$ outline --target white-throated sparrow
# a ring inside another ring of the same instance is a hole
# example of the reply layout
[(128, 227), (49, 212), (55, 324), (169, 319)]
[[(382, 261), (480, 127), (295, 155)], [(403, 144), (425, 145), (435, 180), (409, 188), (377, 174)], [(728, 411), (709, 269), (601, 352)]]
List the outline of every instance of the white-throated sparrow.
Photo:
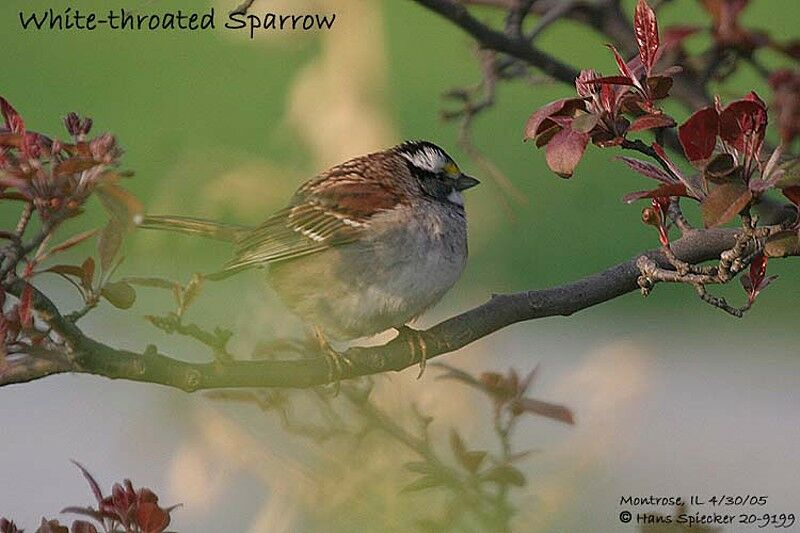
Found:
[(393, 328), (401, 328), (438, 301), (455, 283), (464, 269), (467, 257), (467, 228), (462, 191), (478, 184), (478, 180), (463, 174), (446, 152), (429, 141), (409, 141), (386, 150), (355, 158), (329, 169), (301, 186), (287, 207), (274, 214), (255, 229), (184, 217), (146, 216), (140, 222), (141, 227), (163, 229), (202, 235), (235, 242), (235, 256), (223, 270), (207, 277), (219, 279), (249, 268), (268, 266), (268, 279), (279, 296), (292, 311), (327, 336), (339, 340), (368, 336)]

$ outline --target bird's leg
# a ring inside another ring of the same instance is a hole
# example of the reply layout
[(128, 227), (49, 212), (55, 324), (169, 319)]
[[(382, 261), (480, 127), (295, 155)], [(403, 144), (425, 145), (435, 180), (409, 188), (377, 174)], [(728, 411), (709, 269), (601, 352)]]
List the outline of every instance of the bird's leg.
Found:
[(427, 345), (420, 331), (414, 329), (406, 325), (397, 328), (399, 334), (405, 338), (411, 352), (411, 361), (419, 363), (419, 373), (417, 379), (421, 378), (425, 371), (428, 355)]
[(319, 344), (319, 349), (327, 361), (329, 369), (328, 381), (336, 384), (334, 395), (338, 395), (340, 388), (340, 384), (342, 377), (346, 375), (345, 368), (349, 371), (352, 370), (353, 365), (351, 360), (345, 355), (334, 350), (325, 337), (320, 328), (314, 326), (314, 334)]

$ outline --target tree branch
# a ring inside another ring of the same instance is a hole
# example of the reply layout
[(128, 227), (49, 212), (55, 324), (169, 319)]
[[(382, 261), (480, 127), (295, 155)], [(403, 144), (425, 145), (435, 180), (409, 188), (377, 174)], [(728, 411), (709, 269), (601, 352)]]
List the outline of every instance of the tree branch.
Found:
[(538, 68), (552, 77), (565, 83), (572, 84), (579, 73), (575, 68), (536, 48), (523, 38), (513, 38), (484, 24), (470, 14), (466, 7), (450, 0), (413, 0), (437, 13), (457, 25), (476, 39), (483, 47), (500, 52), (505, 53), (522, 60)]
[[(149, 346), (142, 354), (114, 348), (89, 338), (73, 323), (63, 317), (52, 302), (42, 293), (35, 289), (34, 306), (55, 332), (66, 339), (72, 350), (67, 360), (37, 360), (35, 365), (25, 364), (26, 356), (20, 361), (8, 361), (6, 368), (0, 371), (0, 385), (33, 381), (49, 375), (68, 372), (98, 375), (114, 379), (122, 379), (160, 384), (188, 391), (204, 389), (255, 387), (307, 388), (329, 383), (329, 369), (326, 358), (320, 356), (294, 360), (240, 360), (232, 362), (191, 363), (158, 352), (154, 346)], [(455, 351), (500, 329), (519, 322), (552, 316), (566, 316), (639, 289), (637, 281), (641, 273), (637, 265), (638, 256), (604, 271), (565, 285), (546, 289), (495, 295), (486, 303), (420, 332), (427, 348), (427, 359)], [(350, 348), (345, 354), (353, 364), (347, 368), (345, 378), (402, 370), (419, 362), (417, 353), (406, 337), (400, 336), (382, 346)], [(694, 264), (719, 258), (722, 253), (736, 245), (739, 230), (730, 228), (692, 231), (672, 244), (672, 251), (682, 260)], [(670, 263), (661, 251), (650, 251), (644, 255), (667, 268)], [(19, 296), (26, 283), (18, 279), (6, 287), (9, 293)]]
[[(465, 4), (481, 4), (512, 9), (518, 4), (510, 0), (463, 0), (459, 3), (449, 0), (412, 0), (435, 12), (461, 28), (473, 37), (482, 47), (504, 53), (543, 71), (554, 79), (573, 86), (579, 70), (536, 48), (532, 43), (543, 28), (537, 28), (530, 36), (511, 35), (497, 31), (481, 22), (470, 14)], [(636, 53), (637, 47), (631, 24), (618, 0), (602, 0), (595, 2), (533, 2), (531, 10), (542, 16), (542, 22), (548, 25), (559, 18), (568, 18), (589, 26), (612, 40), (624, 56), (631, 57)], [(690, 109), (696, 109), (710, 104), (712, 100), (705, 89), (705, 85), (698, 80), (696, 73), (686, 68), (674, 76), (674, 84), (671, 91), (674, 97)], [(677, 151), (682, 150), (676, 134), (668, 129), (663, 143)]]

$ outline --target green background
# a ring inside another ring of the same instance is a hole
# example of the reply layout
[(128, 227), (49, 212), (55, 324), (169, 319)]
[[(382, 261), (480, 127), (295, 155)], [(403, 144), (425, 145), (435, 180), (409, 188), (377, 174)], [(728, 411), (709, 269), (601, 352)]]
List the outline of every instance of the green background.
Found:
[[(0, 50), (5, 61), (0, 76), (0, 92), (23, 115), (29, 128), (51, 134), (61, 132), (60, 117), (70, 110), (94, 117), (96, 131), (113, 131), (126, 151), (122, 166), (137, 173), (126, 185), (146, 205), (164, 211), (255, 224), (288, 197), (294, 186), (321, 170), (301, 135), (281, 121), (290, 89), (301, 70), (320, 53), (320, 41), (311, 35), (276, 47), (228, 35), (225, 29), (203, 32), (92, 32), (24, 31), (19, 28), (17, 11), (50, 8), (107, 9), (117, 1), (5, 0), (0, 6)], [(548, 287), (589, 275), (657, 245), (656, 231), (640, 223), (641, 205), (625, 205), (619, 200), (624, 193), (652, 185), (613, 159), (617, 151), (590, 148), (572, 180), (561, 180), (546, 169), (543, 153), (520, 140), (527, 115), (549, 101), (574, 93), (562, 83), (531, 85), (517, 81), (500, 85), (495, 106), (475, 120), (474, 143), (502, 169), (529, 201), (508, 213), (497, 185), (488, 177), (467, 197), (472, 253), (463, 279), (427, 322), (484, 301), (491, 293)], [(559, 370), (558, 361), (584, 349), (570, 344), (572, 336), (597, 340), (634, 339), (657, 350), (673, 350), (677, 341), (699, 352), (714, 348), (712, 370), (766, 355), (777, 376), (796, 368), (796, 311), (800, 286), (794, 261), (773, 261), (769, 271), (782, 277), (742, 322), (699, 302), (688, 287), (659, 286), (647, 301), (633, 293), (564, 321), (543, 321), (500, 333), (489, 359), (474, 366), (504, 368), (515, 360), (530, 363), (524, 335), (550, 339), (535, 355)], [(378, 2), (386, 56), (385, 87), (375, 96), (394, 127), (394, 141), (423, 137), (444, 146), (466, 171), (480, 176), (476, 166), (457, 146), (457, 126), (440, 120), (444, 91), (476, 83), (479, 73), (469, 37), (410, 0)], [(127, 244), (123, 273), (187, 279), (195, 271), (212, 269), (226, 259), (226, 248), (182, 237), (168, 240), (134, 233)], [(537, 45), (567, 62), (612, 73), (614, 64), (601, 36), (568, 21), (544, 32)], [(267, 161), (278, 168), (291, 169), (290, 176), (270, 175), (250, 204), (264, 203), (264, 211), (199, 198), (222, 174), (246, 160)], [(143, 335), (182, 350), (190, 345), (156, 335), (135, 313), (118, 314), (103, 307), (108, 317), (88, 318), (88, 329), (102, 340), (141, 350)], [(776, 38), (796, 35), (799, 4), (791, 0), (754, 1), (742, 20), (749, 26), (767, 29)], [(247, 278), (209, 289), (211, 303), (197, 315), (198, 322), (229, 324), (232, 311), (246, 315), (241, 296), (259, 299)], [(665, 5), (660, 24), (705, 24), (706, 17), (695, 1), (676, 0)], [(719, 92), (728, 100), (755, 89), (769, 102), (772, 93), (745, 65)], [(207, 1), (131, 2), (126, 7), (149, 11), (207, 8)], [(35, 403), (45, 385), (0, 391), (0, 424), (3, 406), (19, 405), (27, 392)], [(192, 401), (169, 394), (170, 407), (160, 414), (167, 420)], [(98, 204), (74, 228), (97, 226), (104, 218)], [(163, 295), (142, 294), (141, 312), (157, 310)], [(47, 511), (17, 496), (18, 509), (30, 516)], [(107, 479), (129, 474), (99, 459)], [(115, 445), (112, 441), (80, 456), (88, 462)], [(345, 22), (349, 12), (324, 3), (310, 10), (333, 11)], [(738, 300), (744, 297), (737, 282), (719, 292)], [(703, 50), (709, 39), (701, 35), (688, 42), (693, 50)], [(0, 215), (3, 225), (11, 224), (16, 214), (7, 205)], [(60, 382), (64, 388), (80, 382), (90, 396), (94, 380)], [(761, 57), (770, 66), (784, 61), (769, 51)], [(246, 480), (236, 489), (245, 503), (250, 496)], [(497, 20), (495, 12), (477, 9), (480, 19)], [(141, 386), (124, 390), (138, 398), (149, 390)], [(71, 256), (77, 261), (92, 251), (89, 245)], [(689, 115), (685, 109), (673, 108), (679, 123)], [(130, 476), (146, 477), (132, 460)], [(220, 2), (216, 4), (219, 26), (225, 16)], [(6, 424), (18, 421), (8, 407)], [(39, 430), (28, 417), (27, 432)], [(53, 494), (46, 501), (69, 503)], [(55, 454), (54, 466), (62, 463), (64, 454)], [(55, 292), (65, 290), (55, 282), (48, 282)], [(352, 128), (359, 128), (358, 115), (352, 115)], [(246, 511), (235, 523), (247, 524)], [(558, 439), (549, 439), (548, 447), (558, 447)], [(112, 396), (111, 384), (100, 387)], [(289, 13), (292, 4), (279, 4)], [(765, 381), (751, 387), (770, 387)]]
[[(71, 109), (95, 118), (97, 129), (114, 132), (127, 152), (123, 164), (137, 173), (128, 186), (146, 205), (176, 173), (201, 187), (238, 158), (267, 157), (310, 176), (320, 169), (311, 165), (304, 145), (292, 131), (278, 127), (288, 88), (297, 72), (318, 51), (313, 37), (287, 47), (268, 48), (243, 39), (220, 39), (224, 14), (217, 9), (217, 31), (191, 33), (22, 31), (16, 23), (20, 2), (6, 2), (0, 9), (3, 26), (0, 44), (6, 55), (2, 92), (26, 117), (29, 127), (46, 132), (59, 132), (59, 117)], [(491, 235), (474, 247), (466, 280), (499, 291), (548, 286), (568, 281), (611, 265), (657, 243), (654, 231), (639, 224), (640, 205), (627, 206), (618, 201), (623, 193), (651, 185), (613, 160), (615, 150), (589, 149), (573, 180), (562, 181), (547, 171), (542, 153), (520, 141), (525, 118), (545, 102), (571, 94), (571, 89), (561, 84), (531, 86), (523, 82), (501, 83), (495, 107), (475, 120), (475, 142), (529, 199), (527, 206), (515, 205), (513, 216), (504, 216), (497, 186), (489, 180), (469, 197), (472, 232), (482, 232), (483, 217), (492, 216)], [(477, 82), (478, 73), (468, 37), (412, 2), (386, 2), (382, 6), (388, 57), (388, 83), (382, 100), (396, 127), (397, 141), (407, 138), (429, 138), (443, 145), (468, 171), (476, 168), (456, 146), (457, 127), (438, 118), (448, 103), (439, 97), (445, 91)], [(538, 46), (575, 65), (613, 71), (613, 62), (602, 37), (570, 22), (546, 31)], [(684, 288), (659, 287), (648, 306), (633, 295), (606, 306), (602, 313), (671, 311), (688, 306)], [(743, 18), (752, 27), (767, 28), (774, 35), (790, 35), (793, 16), (774, 17), (775, 13), (793, 13), (797, 8), (792, 1), (755, 2)], [(686, 24), (704, 17), (694, 2), (680, 1), (664, 8), (661, 25)], [(768, 99), (771, 92), (745, 66), (723, 90), (728, 99), (754, 88)], [(783, 315), (794, 307), (792, 299), (767, 292), (750, 320)], [(698, 303), (692, 315), (725, 327), (731, 321)], [(187, 197), (172, 200), (177, 212), (199, 215)], [(258, 223), (232, 211), (210, 214), (242, 223)], [(795, 276), (785, 276), (779, 287), (796, 292), (800, 282)], [(66, 6), (64, 2), (25, 2), (25, 9)], [(106, 2), (84, 1), (70, 4), (83, 9), (108, 7)], [(208, 249), (203, 243), (178, 243), (190, 254)], [(174, 1), (169, 6), (200, 9), (198, 3)], [(707, 39), (701, 36), (689, 41), (693, 48), (702, 49)], [(774, 271), (783, 275), (791, 265), (774, 263)], [(765, 61), (772, 65), (780, 59), (767, 51)], [(196, 162), (177, 159), (191, 153)], [(264, 196), (270, 196), (270, 183), (264, 183)], [(143, 10), (155, 10), (157, 4), (144, 4)], [(677, 108), (678, 121), (689, 115)], [(491, 21), (491, 11), (478, 12)], [(176, 168), (182, 162), (192, 169)]]

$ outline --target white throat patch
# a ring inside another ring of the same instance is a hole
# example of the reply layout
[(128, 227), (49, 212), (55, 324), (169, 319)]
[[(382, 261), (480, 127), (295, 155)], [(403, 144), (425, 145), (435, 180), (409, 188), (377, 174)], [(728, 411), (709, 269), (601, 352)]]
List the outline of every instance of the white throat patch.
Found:
[(454, 189), (450, 193), (447, 198), (449, 202), (460, 206), (464, 206), (464, 201), (461, 192)]

